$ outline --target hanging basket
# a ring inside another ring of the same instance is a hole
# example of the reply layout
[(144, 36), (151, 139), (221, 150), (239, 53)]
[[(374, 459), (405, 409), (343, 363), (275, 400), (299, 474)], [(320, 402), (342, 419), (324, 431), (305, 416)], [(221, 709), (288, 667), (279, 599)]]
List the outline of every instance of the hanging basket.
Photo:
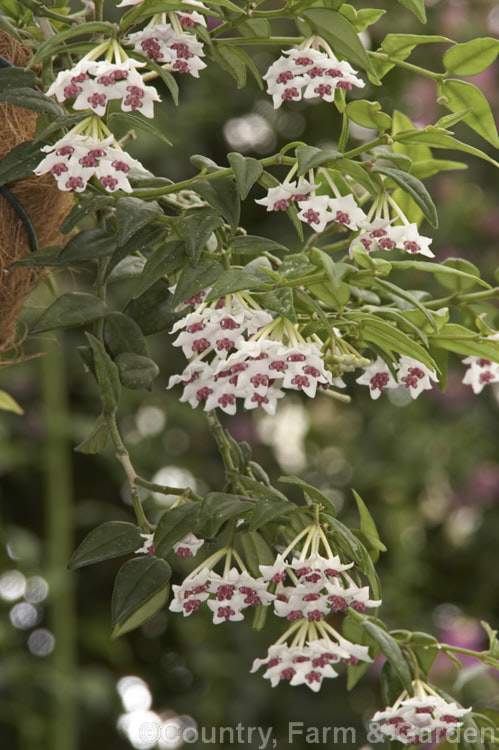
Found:
[[(59, 191), (52, 175), (37, 176), (33, 174), (8, 184), (0, 194), (0, 354), (19, 348), (25, 334), (20, 328), (17, 321), (25, 299), (41, 280), (46, 272), (42, 269), (24, 266), (14, 266), (15, 262), (29, 254), (34, 248), (35, 238), (40, 249), (62, 243), (59, 227), (73, 205), (73, 194)], [(35, 133), (38, 113), (8, 104), (0, 104), (0, 160), (21, 143), (32, 139)], [(25, 67), (32, 56), (31, 50), (0, 29), (0, 55), (16, 67)]]

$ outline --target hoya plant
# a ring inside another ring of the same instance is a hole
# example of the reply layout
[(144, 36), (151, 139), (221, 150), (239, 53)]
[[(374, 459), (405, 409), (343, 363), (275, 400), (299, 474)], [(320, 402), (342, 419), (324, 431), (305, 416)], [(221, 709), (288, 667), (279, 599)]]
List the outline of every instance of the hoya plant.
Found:
[[(437, 655), (467, 654), (499, 670), (497, 632), (484, 622), (489, 645), (483, 652), (439, 642), (432, 633), (388, 628), (383, 619), (383, 589), (375, 567), (384, 547), (366, 498), (351, 490), (361, 522), (353, 529), (340, 520), (330, 496), (296, 475), (284, 476), (276, 488), (246, 443), (231, 436), (231, 418), (249, 410), (275, 416), (291, 391), (305, 402), (331, 398), (348, 407), (359, 383), (376, 400), (397, 389), (413, 400), (436, 388), (445, 391), (448, 366), (462, 368), (462, 382), (476, 394), (499, 380), (498, 287), (466, 258), (441, 257), (437, 206), (425, 184), (427, 178), (485, 160), (490, 181), (494, 180), (499, 139), (488, 99), (470, 78), (486, 70), (497, 58), (499, 42), (487, 36), (464, 42), (426, 33), (424, 0), (401, 0), (375, 9), (336, 0), (239, 1), (112, 0), (76, 3), (2, 0), (1, 33), (27, 54), (22, 65), (14, 55), (0, 59), (0, 103), (7, 113), (20, 107), (34, 118), (34, 129), (0, 160), (1, 190), (30, 246), (12, 264), (13, 272), (52, 284), (53, 301), (30, 322), (29, 336), (40, 342), (55, 329), (78, 329), (78, 352), (102, 411), (90, 436), (75, 449), (87, 455), (103, 451), (109, 440), (126, 477), (135, 517), (107, 522), (90, 531), (68, 562), (73, 569), (123, 556), (111, 600), (113, 637), (124, 636), (166, 608), (178, 618), (196, 618), (203, 608), (222, 629), (242, 620), (263, 633), (273, 617), (282, 620), (282, 634), (247, 669), (262, 675), (261, 692), (284, 682), (319, 692), (325, 680), (338, 678), (352, 691), (377, 659), (385, 702), (373, 716), (372, 742), (492, 747), (499, 739), (494, 721), (434, 685), (428, 675)], [(159, 117), (165, 98), (174, 100), (181, 123), (185, 78), (201, 79), (210, 67), (221, 68), (227, 98), (235, 88), (260, 87), (274, 110), (291, 110), (322, 100), (336, 115), (328, 146), (306, 140), (287, 142), (274, 154), (258, 158), (232, 150), (222, 165), (203, 155), (192, 155), (182, 181), (149, 171), (128, 149), (135, 139), (154, 139), (158, 152), (176, 147)], [(146, 339), (158, 333), (171, 361), (184, 360), (167, 384), (186, 410), (203, 411), (224, 468), (225, 484), (201, 495), (190, 487), (163, 486), (144, 475), (122, 437), (120, 401), (124, 390), (153, 389), (160, 370)], [(427, 126), (415, 124), (401, 108), (384, 112), (380, 103), (386, 78), (393, 71), (431, 81), (440, 117)], [(296, 233), (292, 245), (245, 231), (240, 209), (250, 202), (265, 226), (286, 216)], [(410, 12), (416, 16), (421, 33), (388, 33), (375, 51), (366, 44), (366, 32), (384, 16), (403, 25)], [(51, 194), (35, 224), (17, 188), (28, 178)], [(437, 71), (410, 61), (411, 53), (424, 45), (442, 50)], [(144, 490), (175, 497), (166, 510), (149, 512)], [(41, 242), (38, 226), (55, 223), (60, 234)], [(76, 291), (59, 291), (66, 268)], [(302, 493), (298, 503), (287, 495), (292, 485)]]

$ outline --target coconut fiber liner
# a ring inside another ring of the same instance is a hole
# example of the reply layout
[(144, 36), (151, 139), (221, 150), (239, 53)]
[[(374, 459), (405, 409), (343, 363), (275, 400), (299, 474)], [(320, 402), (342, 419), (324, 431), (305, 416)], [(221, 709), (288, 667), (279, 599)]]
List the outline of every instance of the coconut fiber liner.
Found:
[[(39, 268), (12, 265), (31, 252), (30, 241), (25, 227), (20, 217), (4, 196), (0, 194), (0, 354), (19, 347), (24, 335), (16, 323), (25, 299), (42, 278), (45, 271)], [(58, 229), (73, 204), (73, 194), (60, 191), (53, 177), (48, 174), (38, 177), (32, 174), (6, 186), (22, 207), (32, 223), (40, 249), (62, 243), (62, 236)], [(0, 103), (0, 160), (22, 142), (32, 140), (35, 134), (38, 112)], [(25, 67), (32, 56), (31, 50), (0, 29), (0, 55), (17, 67)]]

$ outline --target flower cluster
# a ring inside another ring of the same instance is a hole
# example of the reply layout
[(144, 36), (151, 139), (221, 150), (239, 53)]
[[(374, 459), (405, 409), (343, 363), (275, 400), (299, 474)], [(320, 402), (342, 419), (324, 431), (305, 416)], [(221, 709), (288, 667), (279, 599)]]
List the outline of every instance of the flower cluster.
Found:
[(403, 225), (393, 225), (391, 220), (378, 218), (371, 222), (368, 221), (360, 225), (361, 231), (354, 239), (350, 248), (350, 254), (353, 258), (353, 250), (357, 244), (361, 243), (364, 249), (369, 253), (379, 250), (389, 251), (397, 248), (411, 254), (421, 254), (433, 258), (435, 254), (430, 250), (431, 238), (420, 235), (417, 224), (408, 222), (403, 216)]
[(470, 713), (471, 709), (462, 708), (455, 703), (450, 703), (445, 700), (428, 686), (418, 680), (413, 682), (414, 692), (414, 697), (409, 696), (405, 690), (394, 705), (374, 715), (372, 721), (379, 722), (379, 730), (391, 740), (396, 740), (406, 745), (419, 744), (423, 742), (433, 742), (439, 743), (445, 740), (447, 732), (460, 726), (465, 715)]
[(273, 97), (274, 109), (279, 108), (284, 101), (299, 101), (303, 98), (307, 99), (320, 98), (328, 102), (334, 102), (336, 89), (351, 90), (354, 86), (362, 88), (366, 84), (356, 76), (356, 72), (347, 61), (338, 61), (331, 49), (322, 38), (315, 37), (300, 47), (284, 51), (283, 55), (273, 63), (263, 77), (267, 84), (267, 91)]
[(277, 400), (284, 396), (283, 389), (302, 391), (309, 397), (314, 397), (318, 388), (327, 389), (330, 384), (345, 387), (340, 378), (334, 380), (330, 372), (325, 369), (320, 340), (303, 339), (294, 325), (282, 318), (273, 319), (270, 314), (260, 309), (248, 295), (236, 294), (220, 299), (213, 308), (203, 303), (193, 312), (188, 314), (174, 325), (172, 332), (182, 331), (173, 344), (181, 347), (190, 361), (182, 374), (171, 376), (168, 387), (181, 383), (185, 388), (180, 400), (189, 402), (193, 408), (202, 402), (206, 412), (219, 407), (228, 414), (236, 414), (237, 398), (244, 399), (244, 409), (261, 407), (271, 414), (275, 413)]
[[(199, 549), (204, 544), (204, 540), (196, 538), (195, 533), (189, 532), (186, 536), (173, 545), (173, 550), (176, 555), (183, 558), (187, 558), (194, 557)], [(144, 543), (142, 547), (135, 551), (135, 554), (147, 554), (153, 557), (155, 553), (154, 540), (154, 534), (140, 534), (144, 540)]]
[[(471, 386), (475, 394), (480, 393), (486, 385), (499, 382), (499, 363), (483, 358), (473, 356), (469, 356), (463, 360), (463, 364), (469, 365), (462, 382)], [(499, 334), (495, 334), (486, 338), (491, 340), (499, 341)]]
[(34, 171), (38, 175), (49, 173), (55, 177), (60, 190), (80, 192), (84, 191), (89, 180), (95, 175), (106, 190), (113, 192), (119, 189), (128, 192), (132, 191), (127, 175), (132, 168), (143, 170), (142, 165), (117, 146), (112, 135), (102, 140), (86, 135), (79, 134), (72, 131), (54, 144), (44, 146), (41, 150), (47, 154)]
[[(417, 224), (409, 222), (391, 196), (383, 194), (376, 198), (367, 215), (363, 210), (353, 192), (342, 195), (328, 171), (321, 168), (318, 173), (328, 185), (332, 195), (324, 194), (324, 189), (310, 170), (311, 181), (306, 181), (302, 178), (297, 182), (289, 180), (296, 170), (294, 166), (283, 183), (269, 189), (266, 196), (255, 202), (266, 207), (267, 211), (285, 211), (294, 203), (298, 209), (298, 218), (309, 226), (316, 232), (323, 232), (329, 224), (336, 223), (339, 229), (347, 229), (356, 233), (351, 242), (349, 253), (353, 258), (355, 248), (359, 246), (369, 253), (379, 250), (392, 250), (396, 248), (411, 254), (420, 254), (430, 257), (435, 257), (430, 248), (431, 238), (420, 235)], [(400, 220), (401, 224), (394, 225), (394, 220)], [(320, 187), (322, 194), (316, 194)], [(390, 218), (390, 209), (394, 215)]]
[(124, 112), (139, 111), (148, 118), (154, 118), (154, 101), (161, 101), (155, 87), (146, 85), (137, 69), (146, 64), (129, 58), (119, 63), (83, 58), (73, 69), (60, 71), (46, 94), (54, 97), (61, 103), (72, 98), (74, 110), (91, 109), (99, 118), (105, 114), (108, 102), (112, 100), (121, 100), (121, 108)]
[(251, 672), (257, 671), (261, 666), (265, 667), (263, 677), (269, 680), (273, 688), (282, 681), (289, 681), (291, 686), (305, 684), (316, 693), (320, 689), (323, 678), (337, 678), (338, 673), (333, 666), (342, 663), (349, 665), (362, 661), (371, 662), (367, 647), (352, 643), (328, 627), (324, 637), (308, 640), (304, 639), (296, 641), (297, 645), (289, 645), (285, 642), (279, 642), (270, 646), (265, 658), (254, 660)]
[[(186, 33), (181, 30), (177, 31), (168, 23), (150, 25), (129, 36), (129, 42), (134, 45), (135, 51), (166, 67), (173, 72), (182, 73), (188, 73), (197, 78), (200, 70), (204, 69), (206, 65), (201, 59), (204, 55), (203, 44), (191, 33)], [(204, 25), (204, 19), (200, 14), (196, 14)], [(195, 21), (189, 16), (185, 16), (190, 20)]]
[[(359, 660), (370, 662), (368, 647), (352, 643), (338, 633), (325, 619), (331, 613), (345, 612), (349, 606), (360, 612), (381, 605), (381, 600), (370, 600), (369, 587), (358, 587), (346, 571), (353, 567), (353, 563), (345, 564), (334, 554), (320, 525), (315, 524), (302, 531), (282, 554), (278, 555), (272, 566), (259, 566), (263, 579), (274, 585), (275, 597), (273, 604), (274, 612), (277, 616), (286, 618), (291, 625), (278, 642), (270, 647), (265, 659), (255, 659), (252, 672), (265, 665), (264, 677), (274, 686), (282, 680), (289, 680), (291, 685), (306, 684), (315, 692), (319, 689), (324, 678), (335, 678), (338, 674), (332, 665), (341, 662), (355, 666)], [(304, 538), (304, 543), (299, 555), (286, 559), (291, 550)], [(324, 546), (324, 554), (320, 554), (320, 545)], [(289, 646), (287, 642), (292, 635), (293, 639)]]
[(397, 380), (385, 361), (380, 357), (364, 368), (364, 373), (355, 382), (368, 386), (372, 400), (378, 399), (383, 391), (401, 387), (405, 387), (413, 399), (417, 398), (423, 390), (429, 390), (433, 387), (432, 383), (438, 380), (436, 372), (417, 360), (406, 356), (401, 356), (399, 362), (392, 365), (392, 369), (396, 372)]
[[(268, 592), (266, 582), (260, 578), (254, 578), (245, 570), (240, 571), (234, 567), (227, 570), (227, 564), (223, 575), (219, 575), (212, 569), (205, 566), (197, 569), (190, 575), (186, 577), (181, 585), (173, 585), (174, 597), (169, 607), (171, 611), (182, 613), (185, 617), (197, 611), (202, 603), (206, 602), (213, 614), (213, 623), (218, 624), (229, 621), (239, 621), (244, 619), (243, 610), (249, 607), (253, 608), (260, 605), (267, 605), (274, 599), (274, 595)], [(229, 554), (226, 561), (230, 560)]]

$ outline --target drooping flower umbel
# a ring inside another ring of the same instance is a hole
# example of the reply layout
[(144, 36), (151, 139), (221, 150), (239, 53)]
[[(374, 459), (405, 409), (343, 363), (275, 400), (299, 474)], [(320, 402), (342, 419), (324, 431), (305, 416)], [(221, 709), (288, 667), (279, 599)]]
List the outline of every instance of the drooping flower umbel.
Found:
[[(112, 134), (101, 139), (78, 132), (78, 128), (75, 128), (55, 143), (44, 147), (40, 150), (47, 154), (33, 172), (38, 175), (49, 173), (54, 176), (60, 190), (67, 191), (83, 192), (91, 178), (95, 176), (103, 187), (110, 192), (121, 190), (131, 193), (132, 189), (127, 176), (131, 169), (143, 170), (141, 163), (130, 156), (118, 146)], [(95, 132), (91, 124), (89, 130)]]
[[(223, 548), (212, 555), (185, 578), (181, 585), (173, 585), (174, 597), (170, 604), (169, 610), (188, 616), (197, 611), (204, 601), (213, 613), (213, 624), (219, 624), (229, 621), (239, 621), (243, 619), (245, 609), (263, 605), (269, 605), (276, 596), (267, 591), (267, 582), (262, 578), (255, 578), (249, 574), (242, 560), (236, 551), (230, 548)], [(215, 572), (214, 567), (225, 557), (223, 573), (221, 575)], [(233, 558), (240, 568), (231, 565)]]
[[(463, 364), (468, 365), (466, 372), (463, 379), (463, 383), (472, 387), (474, 393), (477, 394), (481, 392), (485, 386), (491, 384), (499, 382), (499, 363), (493, 361), (485, 358), (473, 356), (469, 356), (463, 360)], [(486, 336), (486, 340), (493, 341), (499, 341), (499, 333)]]
[(180, 400), (189, 402), (193, 408), (203, 402), (205, 412), (219, 407), (228, 414), (236, 414), (237, 399), (243, 399), (245, 410), (261, 407), (271, 414), (275, 413), (277, 400), (284, 396), (284, 389), (303, 391), (308, 397), (314, 397), (318, 388), (327, 389), (331, 384), (343, 388), (344, 383), (325, 368), (320, 339), (315, 337), (304, 339), (295, 325), (281, 317), (274, 318), (267, 312), (261, 309), (247, 293), (239, 293), (221, 298), (213, 307), (203, 303), (173, 326), (172, 333), (180, 332), (173, 345), (182, 347), (190, 362), (182, 374), (171, 376), (168, 388), (180, 383), (185, 387)]
[[(199, 77), (199, 71), (207, 67), (201, 58), (205, 55), (203, 44), (197, 38), (195, 34), (186, 32), (179, 24), (179, 19), (173, 23), (167, 23), (163, 20), (164, 14), (159, 17), (154, 17), (148, 25), (142, 30), (129, 35), (128, 39), (130, 43), (134, 45), (134, 50), (152, 60), (171, 72), (184, 74), (188, 73), (197, 78)], [(204, 19), (200, 14), (196, 14), (201, 20), (196, 22), (206, 25)], [(186, 15), (186, 19), (191, 17)]]
[(72, 106), (76, 110), (90, 109), (98, 116), (102, 117), (105, 113), (109, 101), (120, 100), (123, 112), (139, 111), (148, 118), (154, 117), (154, 101), (161, 101), (155, 87), (145, 84), (138, 69), (144, 67), (145, 63), (134, 60), (118, 52), (119, 58), (113, 62), (106, 60), (97, 60), (87, 57), (83, 58), (74, 68), (61, 71), (47, 91), (47, 96), (54, 96), (60, 102), (73, 100)]
[(389, 740), (396, 740), (406, 745), (420, 744), (425, 742), (438, 743), (445, 741), (447, 732), (455, 729), (462, 725), (463, 717), (470, 713), (471, 709), (458, 706), (455, 702), (448, 702), (428, 685), (419, 680), (415, 680), (412, 684), (414, 692), (412, 697), (405, 690), (393, 705), (382, 711), (377, 712), (372, 718), (372, 722), (379, 722), (379, 729)]
[(438, 380), (436, 372), (417, 360), (406, 356), (401, 356), (399, 361), (392, 363), (392, 369), (396, 372), (397, 380), (385, 361), (380, 357), (363, 369), (364, 373), (355, 381), (362, 385), (367, 385), (372, 399), (377, 399), (384, 390), (391, 390), (402, 386), (406, 388), (413, 399), (417, 398), (423, 390), (429, 390), (433, 387), (432, 383)]
[(299, 101), (303, 98), (308, 99), (320, 98), (328, 102), (334, 101), (336, 89), (342, 89), (349, 92), (353, 87), (364, 87), (365, 83), (357, 76), (357, 72), (345, 61), (339, 61), (327, 43), (320, 36), (315, 36), (308, 39), (299, 47), (284, 51), (282, 56), (270, 66), (263, 78), (267, 83), (267, 91), (272, 96), (275, 109), (279, 108), (284, 101)]
[[(323, 530), (319, 524), (315, 523), (301, 532), (271, 566), (260, 566), (263, 579), (274, 585), (275, 597), (273, 603), (274, 613), (292, 623), (277, 642), (269, 647), (266, 658), (254, 660), (252, 672), (264, 666), (264, 676), (274, 686), (284, 679), (292, 685), (306, 684), (314, 691), (320, 690), (323, 678), (333, 678), (338, 676), (335, 666), (342, 662), (353, 665), (360, 661), (371, 661), (367, 647), (350, 642), (334, 629), (326, 620), (328, 614), (344, 612), (350, 607), (360, 612), (379, 605), (381, 600), (371, 600), (368, 586), (358, 586), (347, 572), (353, 567), (354, 563), (343, 563), (339, 556), (334, 554)], [(289, 559), (288, 555), (301, 543), (301, 550)]]

